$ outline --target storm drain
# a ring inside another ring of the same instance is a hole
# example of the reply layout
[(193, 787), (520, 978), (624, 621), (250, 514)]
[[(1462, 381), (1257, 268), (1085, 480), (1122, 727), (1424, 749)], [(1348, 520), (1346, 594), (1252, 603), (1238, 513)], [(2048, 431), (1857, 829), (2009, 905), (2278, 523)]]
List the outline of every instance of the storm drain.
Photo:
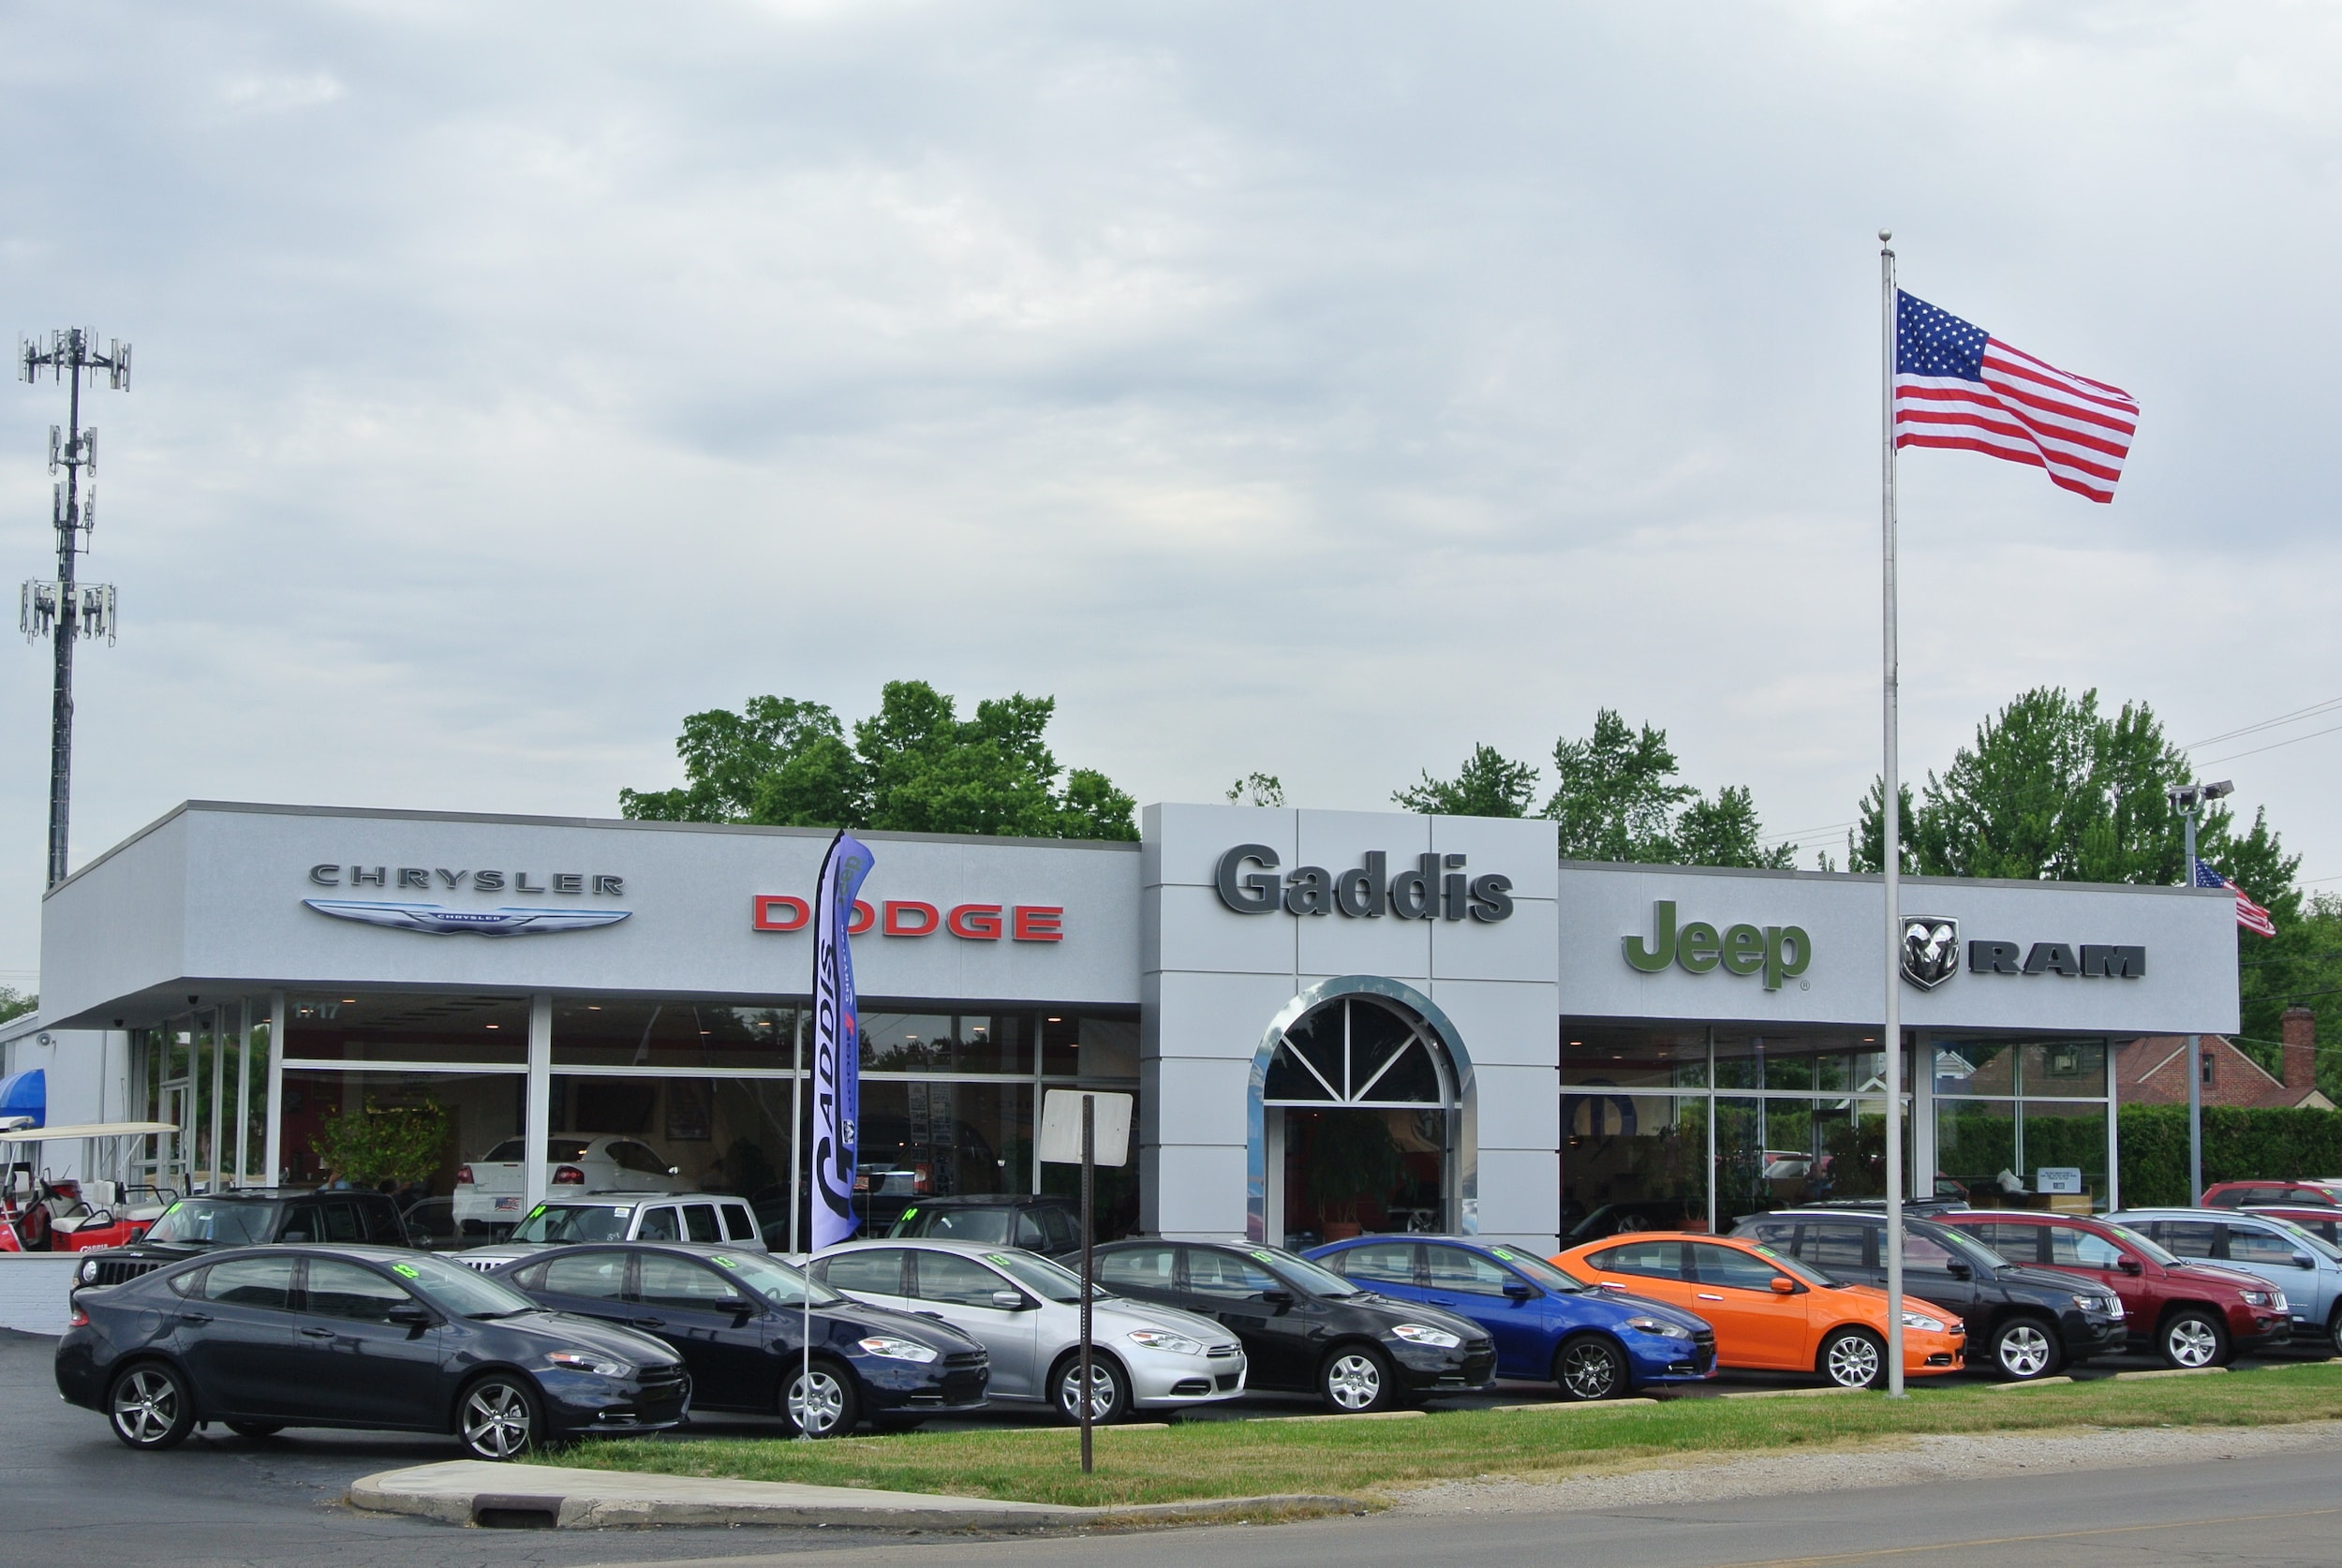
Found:
[(472, 1523), (479, 1528), (513, 1530), (557, 1529), (563, 1499), (559, 1497), (482, 1494), (474, 1500)]

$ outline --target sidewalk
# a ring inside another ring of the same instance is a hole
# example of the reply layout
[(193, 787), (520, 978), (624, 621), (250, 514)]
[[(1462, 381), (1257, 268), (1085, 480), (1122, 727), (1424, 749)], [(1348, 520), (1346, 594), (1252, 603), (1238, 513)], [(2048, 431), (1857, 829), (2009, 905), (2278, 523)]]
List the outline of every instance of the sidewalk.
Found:
[(1321, 1516), (1359, 1511), (1369, 1504), (1341, 1497), (1298, 1495), (1104, 1507), (1064, 1506), (855, 1488), (460, 1460), (377, 1473), (354, 1481), (346, 1496), (352, 1507), (495, 1528), (600, 1528), (647, 1525), (847, 1527), (874, 1530), (1028, 1531)]

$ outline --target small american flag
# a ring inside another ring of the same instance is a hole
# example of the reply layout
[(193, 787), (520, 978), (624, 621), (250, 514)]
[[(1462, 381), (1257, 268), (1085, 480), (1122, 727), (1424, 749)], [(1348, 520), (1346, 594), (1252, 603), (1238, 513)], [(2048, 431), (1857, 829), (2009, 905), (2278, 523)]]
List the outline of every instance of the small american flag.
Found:
[(2226, 888), (2235, 895), (2237, 922), (2240, 925), (2263, 937), (2274, 938), (2276, 932), (2269, 910), (2256, 903), (2236, 884), (2206, 863), (2198, 858), (2194, 870), (2194, 885), (2201, 888)]
[(1898, 289), (1894, 411), (1895, 446), (1966, 450), (2044, 468), (2053, 483), (2100, 503), (2111, 502), (2137, 422), (2139, 405), (2121, 389), (2066, 373), (1992, 337), (1986, 331)]

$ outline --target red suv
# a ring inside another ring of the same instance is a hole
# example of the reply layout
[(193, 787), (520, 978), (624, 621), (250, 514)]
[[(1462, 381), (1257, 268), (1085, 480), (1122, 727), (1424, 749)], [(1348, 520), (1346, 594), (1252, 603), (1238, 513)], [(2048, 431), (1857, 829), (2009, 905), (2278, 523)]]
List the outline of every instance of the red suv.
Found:
[(2342, 1181), (2298, 1178), (2288, 1180), (2238, 1181), (2216, 1183), (2204, 1190), (2201, 1206), (2215, 1208), (2239, 1208), (2246, 1206), (2286, 1206), (2334, 1208), (2342, 1206)]
[(2179, 1258), (2133, 1229), (2098, 1220), (2033, 1211), (1963, 1211), (1934, 1216), (1939, 1222), (1957, 1227), (2015, 1264), (2047, 1266), (2100, 1280), (2122, 1299), (2130, 1329), (2130, 1348), (2157, 1353), (2172, 1368), (2224, 1366), (2236, 1351), (2281, 1345), (2290, 1339), (2290, 1312), (2281, 1291), (2254, 1274)]

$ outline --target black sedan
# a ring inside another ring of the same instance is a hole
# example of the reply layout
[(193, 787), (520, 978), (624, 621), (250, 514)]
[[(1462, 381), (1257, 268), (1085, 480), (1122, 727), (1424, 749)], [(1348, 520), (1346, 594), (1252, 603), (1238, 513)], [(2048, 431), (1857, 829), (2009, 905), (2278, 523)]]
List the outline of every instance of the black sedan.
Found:
[(1482, 1326), (1436, 1308), (1364, 1292), (1342, 1277), (1282, 1249), (1251, 1245), (1134, 1239), (1110, 1244), (1095, 1250), (1097, 1282), (1115, 1294), (1159, 1303), (1219, 1321), (1238, 1337), (1249, 1363), (1248, 1387), (1315, 1392), (1333, 1412), (1351, 1413), (1383, 1410), (1438, 1393), (1476, 1390), (1491, 1382), (1497, 1362), (1493, 1339)]
[(180, 1443), (199, 1422), (218, 1421), (239, 1435), (259, 1439), (289, 1427), (384, 1428), (455, 1434), (477, 1458), (508, 1460), (541, 1443), (586, 1432), (635, 1433), (675, 1426), (686, 1417), (689, 1379), (668, 1345), (642, 1333), (544, 1310), (508, 1285), (446, 1261), (403, 1249), (316, 1246), (236, 1249), (78, 1293), (54, 1360), (56, 1383), (67, 1401), (106, 1413), (118, 1439), (134, 1449), (161, 1450)]
[[(815, 1438), (852, 1433), (865, 1416), (882, 1428), (907, 1429), (931, 1415), (983, 1407), (989, 1376), (988, 1354), (981, 1343), (938, 1320), (852, 1301), (768, 1255), (705, 1246), (637, 1242), (573, 1247), (510, 1265), (495, 1274), (547, 1307), (655, 1335), (682, 1355), (693, 1380), (695, 1408), (779, 1414)], [(809, 1288), (812, 1346), (808, 1409), (805, 1329)]]

